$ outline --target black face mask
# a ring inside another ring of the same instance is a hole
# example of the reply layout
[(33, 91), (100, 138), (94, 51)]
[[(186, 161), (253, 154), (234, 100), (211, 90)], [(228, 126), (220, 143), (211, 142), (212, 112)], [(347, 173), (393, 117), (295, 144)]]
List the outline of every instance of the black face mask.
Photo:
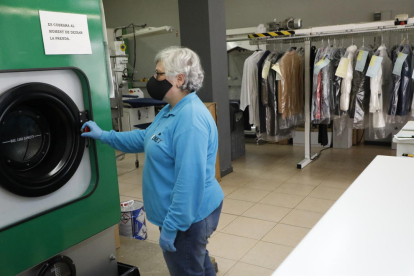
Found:
[(154, 77), (151, 77), (147, 83), (146, 86), (148, 92), (150, 96), (154, 99), (162, 101), (164, 97), (165, 97), (166, 93), (170, 90), (173, 85), (167, 80), (166, 79), (161, 81), (156, 80)]

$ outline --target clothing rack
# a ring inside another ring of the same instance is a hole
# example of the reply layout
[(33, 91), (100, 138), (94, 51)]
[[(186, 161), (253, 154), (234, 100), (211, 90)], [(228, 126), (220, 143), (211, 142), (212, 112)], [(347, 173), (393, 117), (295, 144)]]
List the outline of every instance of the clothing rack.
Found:
[[(347, 25), (328, 26), (302, 30), (298, 31), (295, 35), (283, 37), (262, 37), (248, 38), (250, 41), (250, 45), (266, 45), (280, 43), (286, 44), (289, 43), (304, 43), (305, 55), (305, 111), (305, 158), (297, 164), (297, 169), (302, 169), (318, 157), (318, 154), (311, 154), (311, 131), (310, 104), (309, 106), (311, 92), (310, 85), (311, 81), (310, 68), (314, 65), (310, 63), (311, 42), (320, 41), (324, 39), (336, 38), (345, 38), (371, 36), (389, 34), (395, 32), (405, 34), (403, 33), (414, 32), (414, 18), (409, 18), (408, 25), (400, 26), (394, 26), (394, 21), (382, 21), (371, 23), (367, 23)], [(349, 26), (353, 26), (350, 28), (345, 28)]]
[(280, 37), (258, 37), (250, 39), (250, 45), (265, 45), (277, 43), (298, 43), (306, 41), (319, 41), (326, 38), (340, 38), (359, 37), (366, 36), (381, 35), (386, 34), (390, 32), (396, 32), (405, 33), (414, 31), (414, 26), (409, 26), (407, 25), (403, 27), (399, 26), (392, 28), (381, 28), (363, 31), (363, 30), (356, 31), (352, 30), (348, 30), (344, 32), (326, 33), (303, 35), (299, 34), (299, 35)]

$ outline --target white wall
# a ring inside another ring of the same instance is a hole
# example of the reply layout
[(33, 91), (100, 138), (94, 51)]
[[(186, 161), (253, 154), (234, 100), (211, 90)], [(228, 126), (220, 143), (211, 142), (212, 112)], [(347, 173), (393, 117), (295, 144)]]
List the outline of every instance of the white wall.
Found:
[(407, 13), (411, 16), (414, 16), (414, 4), (412, 0), (396, 0), (392, 1), (388, 0), (319, 0), (315, 1), (303, 0), (290, 0), (286, 1), (264, 0), (225, 0), (226, 3), (227, 29), (242, 28), (256, 26), (260, 23), (272, 22), (275, 18), (279, 21), (291, 16), (303, 19), (303, 23), (304, 27), (312, 27), (328, 25), (352, 23), (365, 22), (374, 21), (373, 15), (375, 11), (391, 11), (392, 19), (396, 14)]

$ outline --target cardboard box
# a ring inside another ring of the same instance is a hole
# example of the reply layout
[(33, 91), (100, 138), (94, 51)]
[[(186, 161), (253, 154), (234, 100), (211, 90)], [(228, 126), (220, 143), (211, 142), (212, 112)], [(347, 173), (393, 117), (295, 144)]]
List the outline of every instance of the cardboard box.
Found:
[[(212, 102), (207, 102), (209, 103), (205, 103), (206, 106), (210, 112), (217, 126), (217, 118), (216, 107), (217, 107), (216, 103)], [(221, 174), (219, 156), (219, 152), (217, 152), (217, 156), (215, 170), (216, 171), (215, 176), (218, 182), (222, 181), (221, 180)]]

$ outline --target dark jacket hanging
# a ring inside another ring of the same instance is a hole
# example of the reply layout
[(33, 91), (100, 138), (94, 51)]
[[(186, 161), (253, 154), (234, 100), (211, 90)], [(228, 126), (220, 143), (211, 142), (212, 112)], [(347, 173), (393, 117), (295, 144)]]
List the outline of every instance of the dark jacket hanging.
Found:
[(352, 84), (352, 88), (350, 98), (350, 106), (349, 110), (350, 118), (353, 118), (353, 127), (356, 129), (365, 129), (365, 124), (364, 120), (365, 118), (365, 113), (368, 112), (369, 107), (370, 85), (370, 78), (366, 76), (366, 75), (373, 52), (370, 47), (363, 47), (359, 50), (368, 51), (368, 56), (364, 68), (362, 72), (355, 70), (355, 68), (357, 65), (357, 55), (355, 55), (355, 64), (353, 77)]
[[(314, 64), (317, 52), (317, 48), (314, 46), (311, 47), (310, 56), (310, 66), (311, 64), (309, 71), (310, 69), (310, 90), (308, 91), (312, 91), (313, 87), (313, 80)], [(310, 93), (310, 103), (309, 101), (310, 111), (311, 109), (312, 103), (312, 99), (313, 93)]]
[(407, 57), (403, 63), (401, 74), (401, 77), (393, 73), (393, 82), (394, 84), (389, 106), (388, 111), (388, 115), (395, 116), (405, 116), (411, 111), (411, 107), (413, 95), (412, 86), (412, 71), (411, 67), (412, 57), (413, 52), (411, 46), (407, 44), (408, 45), (401, 46), (395, 51), (393, 53), (393, 63), (395, 64), (398, 58), (398, 55), (401, 53), (407, 54)]
[(262, 103), (262, 75), (263, 63), (270, 53), (270, 51), (266, 51), (260, 59), (257, 64), (258, 68), (258, 91), (259, 107), (259, 111), (260, 127), (260, 133), (266, 133), (266, 112), (265, 108)]
[(346, 49), (344, 48), (336, 48), (336, 49), (332, 54), (331, 58), (331, 62), (333, 65), (331, 72), (332, 84), (332, 102), (331, 106), (333, 109), (333, 114), (337, 116), (341, 115), (340, 105), (341, 91), (342, 78), (338, 76), (335, 75), (337, 69), (339, 65), (341, 58), (345, 55)]
[(277, 112), (276, 91), (277, 87), (276, 82), (276, 73), (271, 67), (276, 63), (279, 53), (275, 52), (269, 61), (270, 61), (270, 68), (269, 73), (266, 80), (264, 80), (263, 85), (266, 84), (266, 88), (265, 86), (262, 87), (263, 91), (262, 98), (265, 105), (266, 111), (266, 123), (267, 137), (268, 141), (277, 141), (277, 127), (278, 129), (277, 122)]

